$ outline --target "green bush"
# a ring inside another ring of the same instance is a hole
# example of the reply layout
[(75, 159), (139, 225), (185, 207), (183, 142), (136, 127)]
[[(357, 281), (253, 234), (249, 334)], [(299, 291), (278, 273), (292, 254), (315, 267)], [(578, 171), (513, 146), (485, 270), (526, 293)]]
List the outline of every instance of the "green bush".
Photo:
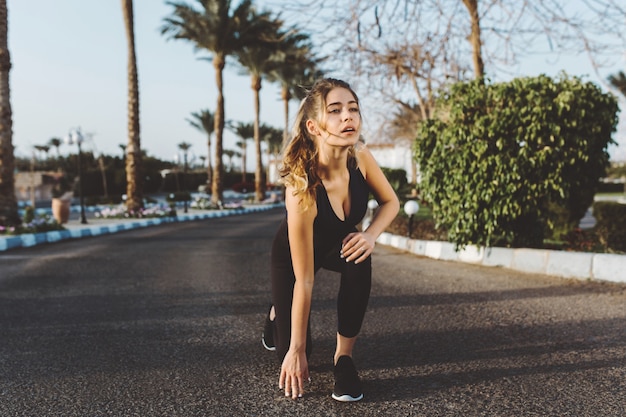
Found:
[(597, 233), (593, 230), (584, 230), (577, 228), (562, 236), (562, 245), (559, 249), (568, 251), (585, 252), (592, 252), (601, 253), (605, 252), (605, 248), (601, 243)]
[(406, 170), (402, 169), (395, 169), (391, 168), (381, 167), (381, 169), (389, 182), (398, 195), (401, 195), (405, 193), (407, 188), (408, 183)]
[(32, 222), (35, 218), (35, 211), (33, 207), (29, 205), (25, 207), (24, 211), (23, 220), (22, 218), (23, 223), (27, 224)]
[(44, 215), (34, 215), (34, 211), (32, 210), (25, 213), (24, 222), (18, 225), (8, 227), (0, 225), (0, 235), (14, 235), (38, 233), (60, 230), (65, 230), (64, 226), (60, 224), (51, 216), (46, 214)]
[(563, 76), (556, 81), (546, 76), (519, 78), (506, 83), (491, 84), (478, 81), (454, 84), (438, 101), (437, 119), (427, 121), (420, 126), (414, 147), (416, 159), (421, 170), (420, 196), (432, 207), (434, 219), (448, 230), (450, 241), (461, 247), (470, 244), (515, 247), (542, 247), (544, 239), (553, 235), (556, 225), (559, 233), (575, 227), (593, 201), (600, 179), (605, 175), (608, 164), (607, 146), (612, 143), (611, 135), (616, 130), (618, 109), (616, 97), (603, 92), (594, 84)]
[(596, 220), (596, 224), (594, 230), (602, 243), (608, 251), (613, 251), (626, 252), (626, 205), (613, 202), (596, 202), (593, 206), (593, 214)]

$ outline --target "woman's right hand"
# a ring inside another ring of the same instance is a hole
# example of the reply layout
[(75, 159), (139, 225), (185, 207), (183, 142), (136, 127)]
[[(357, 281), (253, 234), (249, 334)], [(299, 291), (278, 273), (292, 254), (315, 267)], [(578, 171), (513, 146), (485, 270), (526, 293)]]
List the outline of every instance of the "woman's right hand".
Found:
[(285, 390), (285, 396), (295, 399), (304, 396), (304, 387), (305, 381), (309, 381), (310, 377), (308, 367), (308, 363), (305, 351), (294, 351), (290, 349), (285, 356), (281, 367), (281, 371), (279, 381), (279, 388)]

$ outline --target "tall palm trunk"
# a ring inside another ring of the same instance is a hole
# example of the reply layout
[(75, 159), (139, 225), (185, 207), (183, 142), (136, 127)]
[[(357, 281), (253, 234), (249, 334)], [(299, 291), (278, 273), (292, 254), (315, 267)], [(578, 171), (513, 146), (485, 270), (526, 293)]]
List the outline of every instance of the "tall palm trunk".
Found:
[(224, 97), (223, 92), (223, 71), (225, 64), (225, 55), (216, 53), (213, 60), (215, 71), (217, 92), (218, 90), (215, 120), (215, 132), (216, 136), (215, 151), (215, 158), (212, 182), (212, 193), (211, 200), (213, 204), (217, 204), (222, 201), (223, 189), (222, 179), (223, 167), (222, 155), (223, 153), (223, 134), (225, 123)]
[(242, 173), (241, 181), (242, 183), (246, 183), (247, 179), (247, 138), (242, 138), (241, 145), (241, 175)]
[(208, 151), (207, 158), (208, 162), (207, 171), (207, 186), (211, 187), (213, 172), (213, 168), (211, 160), (212, 160), (211, 155), (211, 134), (208, 134), (208, 139), (207, 143)]
[(255, 114), (254, 125), (254, 137), (256, 157), (255, 182), (255, 202), (259, 202), (263, 200), (265, 196), (265, 185), (263, 179), (263, 172), (261, 148), (260, 127), (260, 90), (262, 86), (262, 78), (257, 75), (252, 75), (252, 88), (254, 92), (254, 110)]
[(285, 120), (283, 135), (283, 139), (282, 148), (286, 145), (289, 140), (289, 102), (291, 98), (291, 94), (288, 86), (283, 86), (282, 89), (281, 97), (283, 101), (284, 105), (284, 114)]
[(140, 142), (139, 105), (139, 94), (134, 35), (134, 27), (133, 4), (132, 0), (122, 0), (122, 5), (127, 37), (128, 55), (128, 142), (126, 150), (126, 163), (127, 195), (126, 206), (128, 211), (135, 211), (141, 209), (143, 206), (142, 156)]
[(462, 0), (468, 10), (471, 21), (471, 31), (469, 39), (472, 49), (472, 56), (475, 75), (475, 79), (484, 79), (484, 63), (482, 57), (482, 47), (480, 23), (480, 19), (478, 11), (478, 0)]
[(15, 196), (14, 169), (15, 165), (12, 140), (12, 112), (10, 102), (10, 93), (9, 74), (11, 67), (10, 55), (8, 48), (8, 16), (6, 0), (0, 0), (0, 225), (9, 226), (14, 226), (20, 224), (21, 220), (18, 213), (17, 201)]

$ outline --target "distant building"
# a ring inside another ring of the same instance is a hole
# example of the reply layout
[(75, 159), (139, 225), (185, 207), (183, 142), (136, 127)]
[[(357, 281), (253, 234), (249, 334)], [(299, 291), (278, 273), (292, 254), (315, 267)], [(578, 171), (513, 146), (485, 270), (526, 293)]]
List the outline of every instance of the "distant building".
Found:
[(419, 177), (417, 174), (415, 165), (413, 161), (412, 151), (408, 144), (398, 143), (367, 143), (367, 147), (369, 148), (380, 167), (395, 169), (404, 169), (407, 174), (407, 180), (411, 183), (419, 181)]
[(34, 172), (19, 172), (15, 174), (15, 192), (16, 198), (19, 202), (32, 203), (39, 201), (52, 199), (52, 190), (56, 182), (56, 179), (59, 174), (52, 172), (42, 172), (36, 171)]

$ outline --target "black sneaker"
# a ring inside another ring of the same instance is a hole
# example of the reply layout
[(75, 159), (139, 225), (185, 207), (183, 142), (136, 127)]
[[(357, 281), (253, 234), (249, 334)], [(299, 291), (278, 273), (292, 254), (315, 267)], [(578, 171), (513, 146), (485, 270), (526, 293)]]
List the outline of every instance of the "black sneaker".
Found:
[(332, 398), (338, 401), (347, 402), (360, 401), (363, 397), (361, 383), (357, 372), (351, 357), (344, 355), (339, 358), (334, 368), (335, 383)]
[(265, 348), (270, 351), (275, 351), (276, 349), (273, 336), (273, 321), (270, 320), (271, 305), (267, 315), (265, 321), (264, 327), (262, 335), (262, 343)]

